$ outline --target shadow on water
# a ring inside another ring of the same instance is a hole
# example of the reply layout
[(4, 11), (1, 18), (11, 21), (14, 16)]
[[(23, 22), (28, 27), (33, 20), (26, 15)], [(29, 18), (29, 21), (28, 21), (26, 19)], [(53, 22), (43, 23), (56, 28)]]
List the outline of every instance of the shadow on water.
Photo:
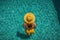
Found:
[(57, 12), (59, 22), (60, 24), (60, 0), (53, 0), (54, 5)]
[(20, 37), (22, 39), (27, 39), (31, 37), (27, 35), (19, 32), (18, 31), (16, 35), (18, 36), (16, 37)]

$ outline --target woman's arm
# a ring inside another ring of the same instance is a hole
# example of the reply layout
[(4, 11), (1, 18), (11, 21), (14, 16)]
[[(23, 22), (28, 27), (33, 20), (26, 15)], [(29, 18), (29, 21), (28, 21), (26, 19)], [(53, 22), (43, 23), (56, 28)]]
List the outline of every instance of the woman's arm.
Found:
[(28, 28), (27, 24), (25, 23), (24, 22), (24, 27), (27, 28)]
[(32, 28), (36, 28), (36, 23), (33, 23), (32, 26)]

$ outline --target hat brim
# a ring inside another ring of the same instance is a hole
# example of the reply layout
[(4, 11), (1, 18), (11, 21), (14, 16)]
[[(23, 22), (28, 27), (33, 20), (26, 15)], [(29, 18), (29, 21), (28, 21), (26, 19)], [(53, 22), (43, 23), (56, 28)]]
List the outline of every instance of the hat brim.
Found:
[[(27, 13), (24, 17), (24, 21), (27, 23), (33, 23), (35, 20), (35, 15), (31, 13)], [(30, 22), (26, 20), (28, 15), (31, 15), (33, 18)]]

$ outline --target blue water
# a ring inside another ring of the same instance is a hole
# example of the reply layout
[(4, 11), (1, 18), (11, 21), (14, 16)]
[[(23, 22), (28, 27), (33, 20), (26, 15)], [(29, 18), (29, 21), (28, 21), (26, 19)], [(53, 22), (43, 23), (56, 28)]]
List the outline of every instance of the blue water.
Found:
[[(0, 40), (60, 40), (60, 26), (58, 17), (56, 8), (55, 7), (54, 2), (51, 0), (0, 0)], [(36, 17), (36, 22), (35, 20), (36, 26), (35, 33), (30, 36), (30, 37), (26, 35), (24, 25), (23, 27), (24, 19), (24, 15), (28, 12), (33, 12), (34, 13)]]

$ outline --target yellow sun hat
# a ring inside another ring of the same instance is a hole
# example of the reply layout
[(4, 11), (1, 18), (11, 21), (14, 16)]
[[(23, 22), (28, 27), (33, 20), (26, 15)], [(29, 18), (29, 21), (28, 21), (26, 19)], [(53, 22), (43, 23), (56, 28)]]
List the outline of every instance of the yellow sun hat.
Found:
[(28, 12), (24, 17), (24, 21), (29, 24), (36, 22), (35, 21), (35, 16), (32, 12)]

